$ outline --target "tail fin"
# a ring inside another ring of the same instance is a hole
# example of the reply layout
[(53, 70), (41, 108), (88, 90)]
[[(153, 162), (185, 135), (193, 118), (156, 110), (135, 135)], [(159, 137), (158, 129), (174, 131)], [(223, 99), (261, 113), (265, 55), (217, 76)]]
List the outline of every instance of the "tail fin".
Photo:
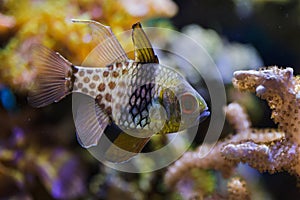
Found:
[(59, 54), (43, 46), (39, 45), (33, 45), (31, 49), (31, 63), (33, 67), (37, 69), (36, 85), (34, 89), (28, 93), (28, 103), (34, 107), (42, 107), (50, 104), (54, 102), (57, 102), (63, 98), (72, 91), (74, 79), (73, 73), (74, 69), (73, 65)]

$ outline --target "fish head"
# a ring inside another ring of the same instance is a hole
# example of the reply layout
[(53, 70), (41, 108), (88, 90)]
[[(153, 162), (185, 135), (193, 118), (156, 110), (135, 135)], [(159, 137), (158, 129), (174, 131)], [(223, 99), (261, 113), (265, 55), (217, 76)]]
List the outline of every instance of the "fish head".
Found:
[(178, 93), (179, 102), (181, 113), (181, 118), (182, 128), (189, 128), (193, 126), (197, 125), (204, 120), (210, 115), (210, 112), (208, 111), (208, 107), (204, 99), (187, 81), (183, 80), (181, 84), (183, 89), (179, 90)]
[(165, 109), (167, 116), (166, 125), (169, 125), (167, 132), (172, 132), (181, 131), (185, 129), (190, 128), (197, 125), (209, 116), (210, 112), (208, 111), (208, 107), (205, 101), (201, 95), (184, 79), (178, 79), (176, 84), (171, 87), (164, 89), (161, 96), (162, 98), (162, 104)]

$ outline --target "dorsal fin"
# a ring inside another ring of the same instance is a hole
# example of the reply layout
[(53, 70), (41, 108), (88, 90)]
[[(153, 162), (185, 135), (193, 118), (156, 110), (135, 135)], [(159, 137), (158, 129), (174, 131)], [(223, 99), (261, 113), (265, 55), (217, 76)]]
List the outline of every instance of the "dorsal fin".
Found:
[(141, 24), (138, 22), (132, 26), (133, 31), (132, 32), (132, 39), (134, 44), (135, 54), (135, 61), (143, 63), (159, 63), (157, 56), (155, 54), (151, 44), (148, 38), (142, 28)]
[(83, 66), (96, 67), (104, 67), (115, 62), (120, 62), (128, 60), (128, 58), (124, 50), (113, 33), (110, 27), (102, 24), (98, 22), (91, 20), (81, 20), (73, 19), (72, 22), (79, 23), (87, 23), (90, 27), (92, 30), (93, 34), (93, 39), (95, 39), (98, 45), (92, 50), (83, 62), (82, 64)]

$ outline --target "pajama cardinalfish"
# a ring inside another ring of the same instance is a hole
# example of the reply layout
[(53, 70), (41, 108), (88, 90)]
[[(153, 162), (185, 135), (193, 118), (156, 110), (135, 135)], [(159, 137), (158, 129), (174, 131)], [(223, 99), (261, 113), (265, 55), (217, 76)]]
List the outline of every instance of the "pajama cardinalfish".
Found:
[(37, 87), (29, 93), (28, 99), (30, 104), (35, 107), (42, 107), (59, 101), (67, 95), (72, 93), (77, 95), (73, 97), (73, 107), (74, 119), (78, 141), (85, 148), (97, 146), (105, 135), (112, 142), (102, 150), (106, 160), (116, 163), (127, 161), (140, 152), (154, 134), (164, 134), (177, 132), (194, 126), (209, 115), (208, 108), (205, 101), (180, 74), (168, 67), (160, 64), (150, 42), (142, 28), (140, 22), (132, 25), (132, 38), (134, 46), (135, 60), (130, 60), (110, 28), (92, 20), (73, 20), (73, 22), (87, 23), (93, 31), (93, 36), (99, 43), (82, 64), (82, 66), (75, 66), (59, 54), (41, 45), (33, 45), (31, 65), (37, 69)]

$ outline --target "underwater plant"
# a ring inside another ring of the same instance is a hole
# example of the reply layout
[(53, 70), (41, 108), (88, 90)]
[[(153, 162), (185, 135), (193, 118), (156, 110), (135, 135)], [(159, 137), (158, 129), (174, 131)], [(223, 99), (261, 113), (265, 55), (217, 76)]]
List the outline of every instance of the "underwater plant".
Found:
[[(191, 168), (210, 169), (220, 171), (225, 179), (227, 179), (236, 174), (236, 168), (239, 162), (245, 163), (261, 172), (265, 172), (274, 173), (282, 171), (287, 171), (292, 175), (299, 176), (299, 149), (300, 145), (299, 128), (300, 123), (299, 108), (299, 88), (300, 80), (298, 76), (293, 76), (293, 68), (288, 68), (284, 69), (273, 66), (274, 67), (264, 68), (257, 71), (255, 70), (236, 71), (234, 74), (233, 83), (234, 87), (242, 91), (246, 91), (255, 92), (258, 97), (266, 100), (272, 111), (272, 118), (278, 125), (277, 129), (266, 128), (262, 129), (251, 128), (251, 123), (243, 109), (238, 103), (231, 103), (225, 108), (227, 120), (231, 123), (237, 133), (217, 142), (211, 149), (209, 144), (203, 144), (195, 151), (187, 152), (169, 168), (165, 176), (165, 183), (173, 189)], [(229, 193), (227, 197), (230, 197), (230, 191), (232, 191), (244, 193), (245, 189), (233, 189), (234, 185), (244, 188), (245, 184), (232, 184), (228, 183), (228, 190)], [(209, 198), (209, 195), (204, 196), (199, 189), (200, 196)]]

